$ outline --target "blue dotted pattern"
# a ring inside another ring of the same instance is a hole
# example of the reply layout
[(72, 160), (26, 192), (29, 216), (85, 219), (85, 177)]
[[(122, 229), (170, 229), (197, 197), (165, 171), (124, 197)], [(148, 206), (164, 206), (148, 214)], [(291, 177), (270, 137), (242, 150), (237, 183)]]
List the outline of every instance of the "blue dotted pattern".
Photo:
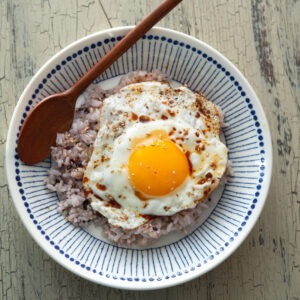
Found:
[[(217, 61), (200, 50), (188, 44), (162, 36), (144, 35), (142, 39), (167, 41), (169, 43), (190, 49), (200, 55), (209, 62), (213, 64), (225, 74), (234, 84), (240, 93), (241, 96), (244, 97), (257, 128), (259, 144), (261, 148), (260, 152), (262, 156), (260, 169), (261, 171), (256, 188), (255, 196), (244, 220), (240, 225), (237, 232), (234, 232), (227, 242), (205, 260), (202, 262), (205, 264), (224, 251), (239, 234), (247, 223), (255, 207), (262, 187), (261, 184), (263, 182), (265, 166), (263, 164), (266, 160), (263, 156), (265, 153), (262, 132), (258, 118), (251, 102), (237, 80), (219, 63)], [(69, 260), (82, 268), (97, 274), (96, 269), (92, 269), (91, 267), (81, 263), (63, 250), (48, 236), (35, 218), (30, 209), (26, 199), (21, 179), (19, 166), (20, 166), (17, 148), (15, 148), (15, 179), (19, 187), (19, 191), (25, 207), (30, 218), (35, 225), (37, 229), (45, 238), (60, 254), (65, 256)], [(23, 114), (23, 117), (20, 122), (19, 130), (32, 106), (33, 100), (37, 98), (37, 94), (42, 90), (44, 86), (51, 77), (64, 66), (77, 57), (87, 52), (91, 49), (102, 46), (104, 44), (114, 43), (121, 40), (123, 36), (117, 36), (119, 37), (104, 40), (103, 42), (99, 41), (83, 48), (75, 53), (66, 57), (66, 59), (61, 61), (61, 65), (58, 65), (50, 71), (37, 87), (27, 105)], [(151, 277), (148, 278), (126, 277), (108, 274), (101, 271), (98, 274), (107, 278), (111, 278), (115, 280), (130, 281), (137, 281), (147, 282), (160, 281), (164, 278), (160, 277), (155, 278)], [(202, 266), (199, 262), (196, 266), (193, 266), (180, 272), (165, 276), (164, 279), (168, 280), (196, 270), (196, 268), (200, 268)], [(19, 133), (17, 135), (18, 138)]]

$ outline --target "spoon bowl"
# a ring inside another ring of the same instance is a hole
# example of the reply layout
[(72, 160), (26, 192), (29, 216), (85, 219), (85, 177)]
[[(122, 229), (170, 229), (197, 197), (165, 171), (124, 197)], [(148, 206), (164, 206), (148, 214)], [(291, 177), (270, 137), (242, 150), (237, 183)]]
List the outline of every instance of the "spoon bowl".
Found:
[(70, 129), (74, 115), (76, 98), (70, 93), (66, 92), (64, 93), (55, 94), (46, 98), (35, 106), (24, 121), (20, 134), (18, 142), (18, 150), (20, 158), (22, 161), (28, 164), (35, 164), (50, 156), (51, 146), (55, 144), (57, 133), (64, 132)]

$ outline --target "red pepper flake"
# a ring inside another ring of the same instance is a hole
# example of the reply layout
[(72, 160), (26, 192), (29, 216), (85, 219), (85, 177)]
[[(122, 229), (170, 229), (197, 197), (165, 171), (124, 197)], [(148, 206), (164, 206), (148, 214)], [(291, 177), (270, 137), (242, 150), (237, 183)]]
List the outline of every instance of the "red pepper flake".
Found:
[(88, 197), (92, 192), (89, 190), (84, 190), (84, 194), (85, 198), (89, 198)]
[(98, 183), (96, 183), (96, 187), (100, 190), (105, 191), (107, 189), (105, 185), (102, 185)]
[(109, 206), (114, 208), (119, 209), (121, 208), (121, 206), (118, 202), (113, 199), (112, 199), (108, 201), (105, 206)]
[(170, 133), (169, 131), (169, 136), (173, 135), (175, 131), (174, 128), (172, 129), (171, 129)]
[(214, 162), (213, 161), (210, 165), (213, 170), (215, 170), (217, 167), (216, 163)]
[(168, 112), (170, 115), (170, 116), (174, 117), (176, 114), (174, 111), (168, 110)]
[(99, 196), (98, 195), (91, 192), (95, 198), (100, 199), (98, 200), (103, 201), (103, 199)]
[(189, 166), (189, 174), (191, 175), (193, 171), (193, 169), (190, 159), (190, 153), (191, 155), (190, 151), (188, 151), (185, 153)]
[(197, 145), (195, 148), (196, 152), (201, 153), (201, 149), (200, 145)]
[(205, 183), (206, 182), (206, 178), (201, 178), (197, 183), (201, 185)]
[(139, 215), (148, 221), (152, 220), (154, 217), (155, 216), (149, 215), (141, 215), (143, 214)]
[(184, 138), (182, 137), (177, 137), (176, 140), (180, 140), (184, 142)]
[(211, 179), (212, 178), (212, 174), (209, 172), (208, 172), (205, 177), (207, 178), (205, 179)]
[(94, 167), (95, 170), (100, 164), (99, 160), (95, 160), (93, 165)]
[(133, 119), (134, 121), (138, 119), (138, 115), (133, 112), (131, 114), (132, 121)]
[(143, 123), (148, 122), (150, 121), (150, 117), (148, 116), (143, 115), (139, 116), (139, 121)]

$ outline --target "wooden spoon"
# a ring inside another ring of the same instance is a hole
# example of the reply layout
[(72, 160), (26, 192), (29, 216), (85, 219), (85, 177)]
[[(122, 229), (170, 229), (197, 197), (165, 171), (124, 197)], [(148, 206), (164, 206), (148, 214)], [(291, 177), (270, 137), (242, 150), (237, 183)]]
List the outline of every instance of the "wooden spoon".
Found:
[(20, 132), (18, 143), (18, 151), (20, 159), (25, 163), (30, 164), (34, 164), (43, 160), (49, 156), (51, 152), (51, 146), (55, 144), (57, 133), (69, 130), (72, 124), (75, 110), (75, 104), (79, 95), (103, 72), (135, 43), (150, 29), (170, 11), (183, 0), (165, 0), (134, 28), (108, 53), (98, 62), (80, 79), (71, 87), (67, 91), (49, 96), (35, 106), (25, 120)]

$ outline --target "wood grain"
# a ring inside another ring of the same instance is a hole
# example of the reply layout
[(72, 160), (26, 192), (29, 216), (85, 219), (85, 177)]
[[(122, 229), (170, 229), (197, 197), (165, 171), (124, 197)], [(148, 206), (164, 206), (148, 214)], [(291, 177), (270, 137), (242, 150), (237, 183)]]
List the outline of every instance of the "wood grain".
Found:
[(249, 1), (235, 0), (231, 1), (219, 0), (186, 0), (158, 25), (184, 32), (201, 39), (216, 48), (238, 66), (252, 85), (259, 97), (267, 115), (272, 134), (274, 152), (272, 184), (264, 210), (254, 229), (239, 249), (227, 260), (214, 270), (199, 278), (180, 286), (157, 291), (143, 292), (122, 291), (93, 284), (77, 277), (57, 264), (36, 245), (23, 226), (13, 206), (8, 190), (4, 169), (4, 154), (7, 130), (17, 100), (26, 85), (38, 69), (55, 53), (70, 43), (88, 34), (110, 27), (135, 24), (160, 1), (128, 0), (0, 0), (0, 153), (0, 213), (0, 299), (173, 299), (300, 299), (300, 141), (299, 130), (300, 98), (299, 94), (300, 76), (300, 0), (253, 0)]

